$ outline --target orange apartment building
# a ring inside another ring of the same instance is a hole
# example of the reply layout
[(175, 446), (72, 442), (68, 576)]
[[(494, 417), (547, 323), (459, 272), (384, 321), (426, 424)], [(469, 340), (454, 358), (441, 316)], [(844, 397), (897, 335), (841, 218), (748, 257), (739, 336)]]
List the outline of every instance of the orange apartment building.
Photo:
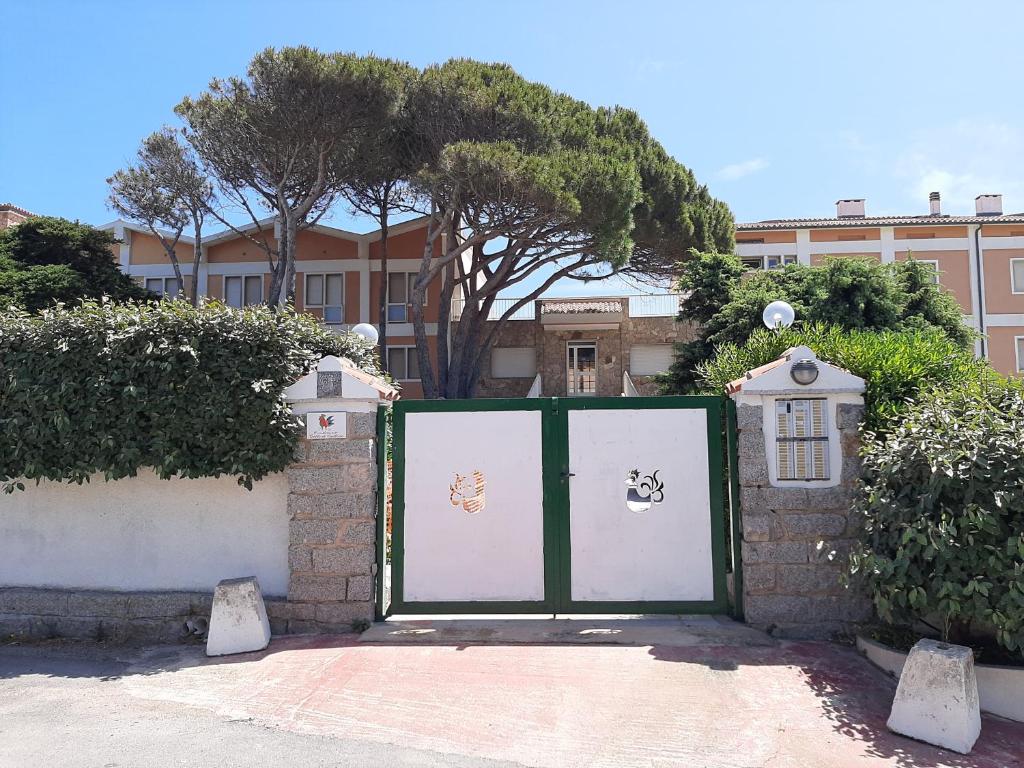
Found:
[(863, 199), (839, 200), (835, 219), (778, 219), (736, 225), (736, 253), (750, 268), (775, 268), (792, 263), (816, 265), (831, 257), (860, 257), (887, 263), (913, 258), (933, 264), (938, 282), (955, 296), (963, 309), (965, 322), (982, 333), (975, 350), (1004, 375), (1024, 374), (1024, 213), (1003, 214), (1001, 194), (978, 195), (975, 216), (942, 215), (939, 192), (930, 194), (930, 211), (927, 215), (868, 217)]
[[(380, 232), (357, 233), (317, 224), (298, 233), (296, 248), (296, 309), (315, 315), (331, 327), (342, 331), (362, 322), (378, 325), (377, 302), (380, 283)], [(270, 270), (264, 251), (248, 239), (228, 230), (204, 238), (204, 257), (196, 275), (192, 275), (193, 239), (183, 236), (176, 247), (186, 291), (191, 289), (193, 279), (198, 282), (198, 294), (214, 298), (236, 307), (263, 302), (270, 289)], [(409, 288), (419, 268), (426, 240), (426, 219), (420, 218), (389, 227), (389, 286), (388, 323), (389, 370), (402, 386), (404, 397), (422, 397), (415, 352)], [(111, 231), (121, 242), (114, 250), (121, 269), (157, 295), (174, 294), (179, 289), (172, 268), (161, 242), (144, 228), (119, 219), (101, 228)], [(432, 345), (436, 332), (440, 287), (439, 280), (428, 288), (426, 305), (428, 337)], [(272, 221), (265, 224), (272, 233)]]

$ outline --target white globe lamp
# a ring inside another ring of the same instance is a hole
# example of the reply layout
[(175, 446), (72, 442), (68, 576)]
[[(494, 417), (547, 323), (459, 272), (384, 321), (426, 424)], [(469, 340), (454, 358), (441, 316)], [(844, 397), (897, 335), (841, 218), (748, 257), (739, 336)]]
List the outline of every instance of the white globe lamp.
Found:
[(367, 323), (359, 323), (352, 328), (352, 332), (362, 337), (372, 344), (376, 344), (379, 338), (378, 330), (371, 324)]
[(792, 306), (783, 301), (773, 301), (765, 309), (762, 316), (764, 324), (770, 329), (777, 330), (790, 327), (793, 323), (795, 319), (795, 312)]

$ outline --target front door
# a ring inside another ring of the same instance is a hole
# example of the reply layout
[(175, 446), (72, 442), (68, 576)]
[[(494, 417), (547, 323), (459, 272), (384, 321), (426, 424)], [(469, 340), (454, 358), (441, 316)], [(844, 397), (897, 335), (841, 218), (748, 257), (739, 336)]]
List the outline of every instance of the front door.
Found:
[(597, 374), (596, 367), (597, 349), (595, 343), (585, 343), (569, 342), (567, 352), (567, 392), (569, 396), (593, 396), (597, 394)]

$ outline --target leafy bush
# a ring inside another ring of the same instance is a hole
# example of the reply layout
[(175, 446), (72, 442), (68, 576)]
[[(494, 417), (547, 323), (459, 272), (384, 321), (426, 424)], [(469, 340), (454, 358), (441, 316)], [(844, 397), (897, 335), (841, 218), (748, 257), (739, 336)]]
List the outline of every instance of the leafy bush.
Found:
[(931, 266), (914, 260), (887, 264), (856, 258), (832, 258), (822, 266), (791, 265), (784, 268), (743, 273), (740, 263), (733, 255), (691, 253), (692, 258), (683, 265), (678, 288), (684, 296), (678, 320), (700, 323), (700, 338), (677, 346), (677, 357), (668, 374), (660, 382), (665, 395), (688, 391), (698, 384), (698, 366), (715, 356), (717, 347), (727, 343), (741, 344), (763, 327), (762, 312), (769, 302), (782, 299), (793, 305), (800, 323), (835, 325), (848, 330), (917, 330), (938, 329), (957, 345), (967, 348), (974, 334), (962, 323), (962, 310), (953, 297), (934, 284)]
[(897, 331), (849, 331), (834, 325), (814, 324), (806, 327), (771, 331), (765, 328), (755, 331), (743, 345), (728, 343), (719, 346), (713, 359), (698, 365), (697, 373), (699, 385), (710, 392), (724, 393), (727, 383), (742, 376), (747, 371), (778, 358), (786, 349), (799, 345), (807, 345), (821, 358), (865, 379), (866, 429), (885, 432), (908, 406), (908, 401), (920, 392), (939, 386), (962, 387), (999, 379), (998, 375), (983, 361), (976, 360), (971, 353), (936, 329)]
[(56, 217), (31, 217), (15, 227), (0, 231), (0, 309), (13, 306), (33, 311), (83, 298), (98, 298), (107, 296), (117, 301), (144, 299), (150, 295), (119, 270), (113, 256), (112, 248), (117, 241), (111, 233), (83, 224)]
[(307, 372), (325, 353), (348, 357), (365, 369), (375, 370), (373, 347), (359, 337), (333, 335), (309, 316), (274, 312), (262, 305), (239, 311), (214, 303), (196, 308), (181, 300), (142, 304), (85, 303), (72, 309), (45, 310), (35, 317), (21, 310), (0, 314), (0, 480), (12, 491), (17, 478), (84, 481), (97, 472), (110, 480), (135, 475), (141, 467), (152, 467), (162, 478), (234, 475), (246, 486), (270, 472), (281, 470), (291, 461), (299, 427), (281, 397), (284, 389)]
[(906, 412), (884, 440), (868, 434), (864, 452), (864, 478), (854, 506), (865, 516), (865, 536), (850, 558), (851, 572), (866, 585), (880, 618), (889, 623), (905, 623), (919, 617), (939, 616), (943, 638), (963, 643), (978, 626), (993, 628), (997, 642), (1011, 651), (1024, 652), (1024, 462), (1020, 451), (1024, 438), (1024, 392), (1019, 383), (987, 384), (966, 392), (955, 388), (931, 393)]

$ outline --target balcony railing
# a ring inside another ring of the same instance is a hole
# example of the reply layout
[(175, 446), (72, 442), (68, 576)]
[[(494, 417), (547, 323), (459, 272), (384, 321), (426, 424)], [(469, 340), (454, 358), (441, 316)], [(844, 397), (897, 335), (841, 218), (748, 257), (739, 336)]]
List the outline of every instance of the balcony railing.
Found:
[[(521, 300), (516, 298), (497, 298), (493, 303), (488, 314), (488, 320), (498, 320), (515, 304)], [(511, 314), (510, 320), (535, 320), (535, 302), (531, 300)], [(457, 319), (461, 316), (464, 305), (464, 299), (453, 300), (452, 318)]]
[(629, 317), (651, 317), (674, 316), (679, 312), (680, 294), (656, 294), (654, 295), (637, 295), (629, 296)]
[[(628, 296), (628, 312), (630, 317), (674, 317), (679, 311), (680, 294), (654, 294), (652, 295), (636, 295)], [(493, 302), (488, 316), (488, 320), (499, 320), (519, 299), (514, 298), (498, 298)], [(535, 320), (535, 302), (531, 300), (513, 313), (510, 320)], [(456, 320), (462, 315), (464, 300), (453, 300), (452, 319)]]

